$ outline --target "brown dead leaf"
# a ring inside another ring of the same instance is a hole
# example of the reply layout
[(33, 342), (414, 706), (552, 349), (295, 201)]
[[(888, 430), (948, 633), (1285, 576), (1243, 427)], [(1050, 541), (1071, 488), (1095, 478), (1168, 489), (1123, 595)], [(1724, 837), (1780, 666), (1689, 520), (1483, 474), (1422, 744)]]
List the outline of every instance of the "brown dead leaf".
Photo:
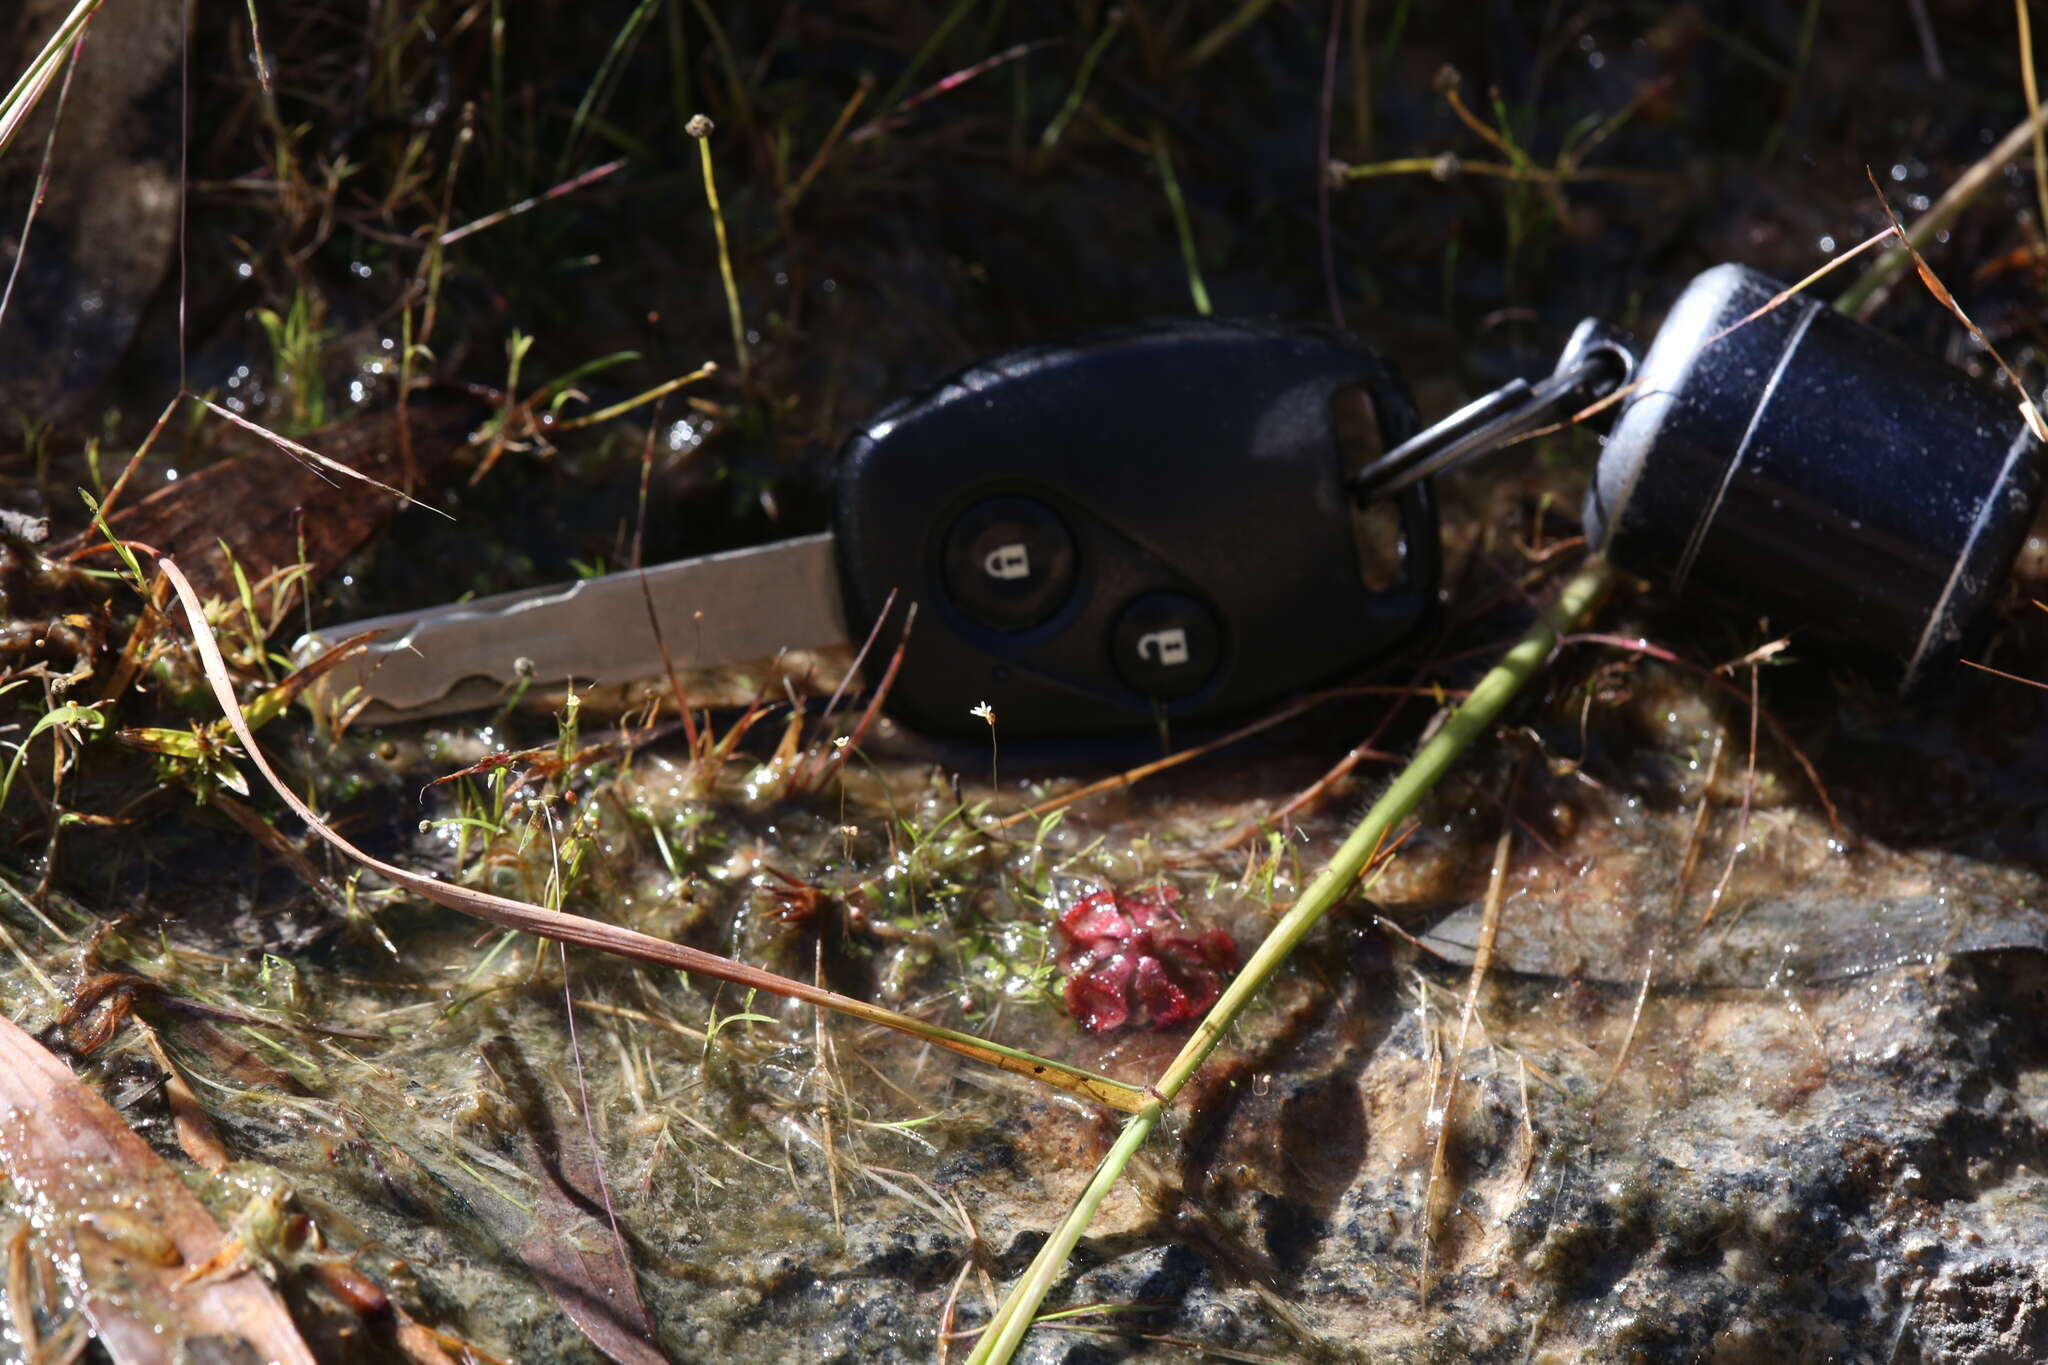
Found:
[[(313, 580), (323, 577), (380, 530), (400, 504), (396, 497), (354, 480), (334, 477), (266, 448), (231, 457), (191, 473), (110, 518), (110, 528), (120, 539), (143, 542), (177, 557), (203, 595), (233, 601), (238, 590), (220, 539), (225, 528), (247, 578), (253, 583), (300, 562), (300, 537)], [(465, 394), (416, 393), (407, 406), (411, 447), (422, 489), (440, 485), (474, 425), (489, 411)], [(385, 483), (402, 482), (404, 469), (398, 412), (393, 411), (348, 420), (305, 438), (330, 459)], [(55, 549), (55, 557), (74, 556), (104, 542), (95, 529)]]
[(525, 1124), (516, 1147), (519, 1161), (538, 1181), (539, 1200), (517, 1253), (555, 1302), (601, 1352), (620, 1365), (667, 1365), (667, 1358), (656, 1345), (653, 1321), (640, 1295), (629, 1246), (610, 1218), (596, 1154), (580, 1115), (551, 1101), (550, 1090), (533, 1074), (509, 1039), (500, 1039), (486, 1047), (486, 1058), (517, 1106)]
[(231, 1159), (213, 1123), (182, 1074), (168, 1055), (155, 1029), (137, 1021), (152, 1056), (165, 1075), (165, 1094), (171, 1109), (174, 1132), (185, 1155), (209, 1172), (218, 1173), (226, 1169)]

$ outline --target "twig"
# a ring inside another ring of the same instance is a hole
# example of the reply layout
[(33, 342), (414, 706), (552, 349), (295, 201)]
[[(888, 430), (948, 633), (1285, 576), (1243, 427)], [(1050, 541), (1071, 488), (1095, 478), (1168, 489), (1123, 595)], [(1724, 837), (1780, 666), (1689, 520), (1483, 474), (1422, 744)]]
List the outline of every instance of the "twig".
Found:
[(1519, 781), (1518, 773), (1503, 804), (1503, 818), (1482, 910), (1481, 926), (1461, 1012), (1457, 1038), (1445, 1068), (1446, 1080), (1440, 1101), (1431, 1089), (1430, 1116), (1437, 1128), (1426, 1182), (1421, 1219), (1418, 1300), (1426, 1310), (1431, 1282), (1431, 1253), (1439, 1223), (1447, 1176), (1449, 1138), (1454, 1116), (1459, 1079), (1480, 992), (1493, 958), (1505, 895), (1514, 828), (1512, 813)]
[(1716, 914), (1731, 880), (1739, 856), (1744, 851), (1756, 784), (1757, 721), (1761, 709), (1758, 700), (1758, 668), (1750, 665), (1750, 720), (1747, 763), (1738, 820), (1725, 864), (1699, 921), (1699, 927), (1704, 928)]
[(2037, 440), (2048, 442), (2048, 419), (2044, 419), (2025, 383), (1981, 329), (1967, 314), (1911, 241), (1872, 171), (1866, 166), (1866, 176), (1893, 229), (1905, 244), (1922, 283), (1933, 297), (1962, 325), (1998, 366), (2019, 396), (2018, 406), (2027, 425)]

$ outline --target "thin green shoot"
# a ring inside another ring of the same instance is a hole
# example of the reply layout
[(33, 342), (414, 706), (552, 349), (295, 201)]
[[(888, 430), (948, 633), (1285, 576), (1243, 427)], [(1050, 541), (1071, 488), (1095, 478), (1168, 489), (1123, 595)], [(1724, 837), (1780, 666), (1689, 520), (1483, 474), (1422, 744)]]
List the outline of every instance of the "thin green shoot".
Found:
[(80, 495), (93, 517), (95, 526), (113, 548), (127, 571), (129, 584), (146, 598), (150, 596), (148, 582), (132, 549), (127, 542), (114, 534), (104, 515), (105, 502), (96, 499), (86, 490), (80, 489)]
[(1155, 123), (1152, 130), (1152, 150), (1174, 222), (1187, 275), (1192, 303), (1198, 315), (1209, 318), (1213, 310), (1202, 274), (1192, 228), (1163, 125)]
[(614, 87), (613, 75), (631, 56), (652, 17), (659, 0), (639, 0), (608, 48), (595, 73), (589, 81), (574, 113), (557, 162), (556, 177), (565, 178), (587, 124), (602, 101), (608, 100)]
[(13, 746), (14, 752), (4, 775), (0, 777), (0, 809), (5, 809), (14, 783), (29, 748), (35, 739), (46, 732), (57, 731), (59, 744), (64, 742), (64, 731), (98, 731), (104, 727), (106, 718), (98, 709), (73, 703), (63, 703), (47, 711), (36, 720), (25, 737)]
[[(594, 412), (556, 421), (550, 431), (556, 434), (605, 422), (657, 401), (675, 391), (719, 372), (716, 362), (707, 362), (696, 369)], [(586, 368), (580, 367), (574, 374), (588, 373)]]
[(1200, 40), (1196, 44), (1183, 59), (1181, 65), (1186, 70), (1197, 69), (1215, 57), (1269, 8), (1273, 0), (1240, 0), (1238, 8)]
[(706, 197), (714, 226), (722, 281), (727, 301), (732, 338), (740, 370), (742, 387), (749, 387), (751, 368), (746, 333), (732, 261), (726, 225), (717, 193), (709, 140), (715, 126), (708, 117), (700, 114), (691, 119), (686, 130), (697, 142)]
[(253, 655), (256, 666), (263, 671), (266, 682), (275, 682), (262, 644), (267, 637), (256, 605), (254, 590), (239, 560), (225, 539), (216, 537), (228, 564), (237, 587), (238, 602), (243, 614), (246, 647), (243, 653), (245, 659)]
[(1038, 156), (1042, 160), (1054, 151), (1072, 120), (1081, 108), (1097, 66), (1110, 44), (1121, 31), (1125, 20), (1124, 11), (1116, 9), (1085, 52), (1074, 83), (1061, 107), (1041, 134)]

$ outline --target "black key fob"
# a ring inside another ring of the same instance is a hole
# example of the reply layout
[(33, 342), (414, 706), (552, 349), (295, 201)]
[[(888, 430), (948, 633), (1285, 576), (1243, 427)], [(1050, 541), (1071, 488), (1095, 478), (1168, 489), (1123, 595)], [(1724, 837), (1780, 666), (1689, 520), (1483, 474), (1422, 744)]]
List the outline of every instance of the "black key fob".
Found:
[(1346, 477), (1417, 430), (1414, 404), (1394, 369), (1357, 340), (1328, 330), (1252, 322), (1192, 320), (1145, 325), (987, 359), (880, 413), (842, 449), (835, 503), (835, 538), (848, 619), (857, 640), (874, 624), (893, 590), (899, 607), (868, 667), (876, 678), (895, 644), (906, 604), (919, 612), (886, 706), (908, 726), (937, 733), (983, 732), (974, 701), (992, 705), (1002, 737), (1087, 734), (1230, 717), (1384, 657), (1434, 606), (1439, 547), (1433, 497), (1426, 480), (1376, 508), (1361, 508), (1346, 489)]

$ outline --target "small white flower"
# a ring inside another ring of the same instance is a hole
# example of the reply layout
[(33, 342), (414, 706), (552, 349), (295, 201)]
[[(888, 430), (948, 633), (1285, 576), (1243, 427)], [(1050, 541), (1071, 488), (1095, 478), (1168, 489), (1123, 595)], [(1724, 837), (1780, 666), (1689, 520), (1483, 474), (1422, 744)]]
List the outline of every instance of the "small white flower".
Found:
[(984, 700), (970, 710), (970, 714), (979, 717), (992, 727), (995, 723), (995, 714), (992, 706)]

